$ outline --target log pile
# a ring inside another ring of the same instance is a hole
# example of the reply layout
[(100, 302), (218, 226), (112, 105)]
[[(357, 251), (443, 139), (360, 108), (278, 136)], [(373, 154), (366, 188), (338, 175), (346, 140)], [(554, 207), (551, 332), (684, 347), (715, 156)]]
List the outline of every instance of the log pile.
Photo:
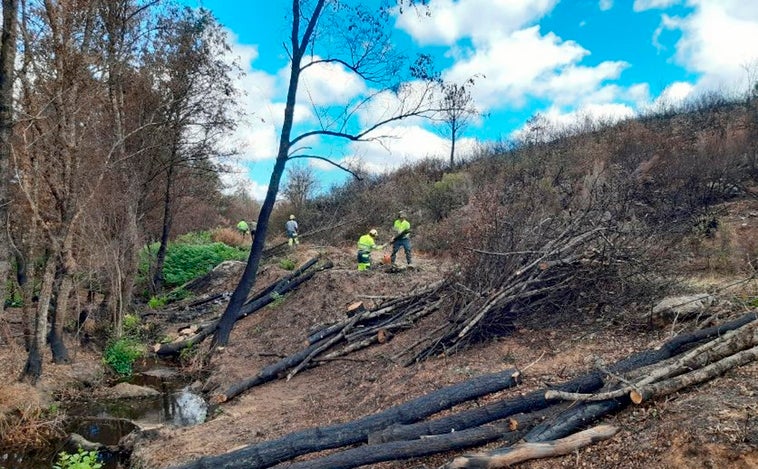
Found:
[[(457, 412), (452, 406), (463, 401), (461, 390), (475, 388), (481, 393), (494, 375), (459, 383), (452, 394), (447, 388), (379, 413), (341, 424), (298, 431), (273, 440), (252, 444), (225, 454), (203, 457), (178, 468), (263, 468), (329, 449), (350, 446), (354, 447), (322, 456), (314, 454), (308, 459), (286, 465), (290, 468), (350, 468), (387, 461), (400, 460), (474, 447), (498, 440), (509, 445), (491, 452), (460, 456), (447, 464), (446, 468), (503, 467), (528, 459), (558, 455), (613, 436), (618, 429), (602, 426), (580, 431), (604, 416), (635, 403), (641, 403), (710, 379), (733, 367), (758, 359), (758, 312), (753, 312), (729, 323), (678, 336), (657, 348), (637, 353), (616, 363), (577, 377), (557, 387), (495, 400), (488, 404)], [(521, 374), (507, 369), (499, 379), (514, 382)], [(442, 405), (452, 410), (443, 417), (423, 420), (440, 410)]]
[(289, 380), (302, 370), (326, 361), (333, 360), (374, 344), (388, 341), (397, 331), (411, 327), (421, 318), (436, 311), (441, 301), (440, 292), (444, 290), (445, 282), (441, 280), (406, 296), (389, 299), (376, 308), (368, 309), (360, 302), (350, 305), (343, 321), (324, 327), (309, 334), (305, 342), (304, 348), (293, 354), (265, 367), (253, 376), (232, 385), (224, 391), (212, 397), (212, 402), (217, 403), (225, 402), (254, 387), (284, 376)]
[[(333, 267), (333, 263), (327, 260), (319, 264), (319, 257), (314, 257), (294, 271), (283, 278), (276, 281), (248, 297), (240, 310), (237, 321), (259, 310), (272, 302), (276, 299), (294, 290), (313, 277), (316, 273)], [(220, 317), (192, 325), (179, 329), (179, 336), (171, 342), (155, 344), (153, 349), (156, 354), (163, 356), (177, 355), (185, 348), (198, 345), (215, 332)], [(224, 294), (215, 294), (206, 299), (201, 299), (205, 302), (213, 300)]]

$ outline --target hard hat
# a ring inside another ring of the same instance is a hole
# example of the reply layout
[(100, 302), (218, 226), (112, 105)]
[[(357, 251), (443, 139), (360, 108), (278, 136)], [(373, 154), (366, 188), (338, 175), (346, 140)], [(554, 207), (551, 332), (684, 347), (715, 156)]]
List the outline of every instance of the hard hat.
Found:
[(296, 215), (293, 214), (289, 215), (289, 219), (292, 220), (296, 219), (295, 218), (295, 216)]
[(398, 213), (398, 216), (401, 217), (405, 217), (406, 215), (405, 211), (404, 210), (400, 210)]
[(371, 229), (369, 232), (369, 234), (373, 237), (378, 235), (378, 233), (376, 229)]

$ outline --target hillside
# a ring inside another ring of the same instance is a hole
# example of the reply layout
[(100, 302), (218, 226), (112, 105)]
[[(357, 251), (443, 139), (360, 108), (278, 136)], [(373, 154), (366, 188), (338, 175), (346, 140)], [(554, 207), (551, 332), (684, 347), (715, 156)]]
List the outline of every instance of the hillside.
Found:
[[(343, 422), (376, 412), (450, 384), (511, 367), (523, 369), (523, 382), (515, 389), (501, 392), (465, 405), (476, 406), (560, 383), (591, 369), (595, 356), (610, 364), (637, 351), (654, 348), (671, 337), (672, 326), (654, 327), (649, 322), (649, 305), (640, 305), (639, 310), (596, 315), (569, 311), (559, 317), (532, 316), (518, 317), (514, 333), (448, 357), (439, 357), (406, 368), (392, 359), (436, 326), (441, 318), (432, 316), (387, 342), (301, 372), (289, 381), (280, 380), (256, 387), (222, 406), (206, 424), (185, 428), (164, 428), (143, 437), (132, 458), (142, 467), (167, 467), (205, 455), (222, 453), (254, 442), (270, 440), (296, 430)], [(758, 426), (756, 400), (758, 393), (758, 363), (738, 368), (704, 385), (624, 411), (605, 420), (621, 427), (621, 431), (608, 442), (599, 443), (570, 456), (524, 463), (527, 468), (577, 467), (661, 467), (670, 468), (715, 467), (755, 468), (758, 464)], [(304, 242), (296, 256), (302, 262), (320, 251), (335, 263), (335, 268), (322, 272), (279, 303), (238, 322), (229, 347), (213, 358), (206, 389), (224, 386), (254, 374), (264, 366), (302, 348), (305, 336), (313, 327), (341, 319), (347, 304), (359, 300), (369, 303), (402, 294), (440, 278), (451, 266), (423, 253), (418, 255), (419, 270), (392, 274), (380, 271), (361, 273), (354, 270), (352, 248), (317, 248)], [(717, 292), (722, 301), (699, 321), (676, 325), (676, 333), (692, 329), (709, 321), (721, 322), (744, 312), (744, 307), (727, 301), (734, 297), (756, 297), (756, 281)], [(737, 204), (730, 225), (749, 236), (758, 230), (758, 213), (753, 205)], [(377, 464), (377, 468), (436, 467), (457, 455), (444, 454), (424, 459)], [(698, 288), (714, 292), (731, 278), (698, 278)], [(261, 285), (286, 273), (271, 264), (261, 278)]]
[[(229, 344), (203, 363), (209, 340), (186, 352), (181, 372), (195, 380), (191, 388), (210, 401), (229, 386), (302, 349), (312, 330), (345, 319), (347, 306), (361, 300), (369, 310), (445, 279), (445, 287), (432, 312), (380, 343), (301, 371), (290, 380), (279, 379), (251, 389), (213, 408), (206, 423), (182, 428), (164, 426), (134, 435), (131, 467), (165, 468), (287, 435), (295, 431), (352, 421), (477, 376), (514, 368), (521, 371), (520, 385), (442, 411), (441, 416), (541, 391), (640, 352), (658, 348), (673, 337), (732, 320), (754, 310), (757, 304), (758, 207), (755, 100), (731, 105), (705, 105), (682, 113), (572, 130), (550, 142), (535, 140), (514, 146), (494, 145), (453, 168), (437, 160), (425, 160), (388, 174), (351, 181), (298, 207), (284, 200), (273, 211), (267, 244), (271, 250), (260, 267), (255, 289), (262, 289), (317, 255), (335, 265), (236, 324)], [(758, 467), (758, 366), (755, 361), (702, 384), (602, 418), (621, 429), (612, 439), (562, 457), (523, 463), (530, 468), (574, 467), (617, 468)], [(0, 431), (22, 421), (15, 434), (42, 446), (54, 440), (58, 401), (100, 393), (113, 382), (103, 366), (103, 340), (78, 341), (69, 322), (64, 330), (74, 363), (53, 365), (47, 357), (36, 387), (15, 382), (26, 360), (21, 309), (11, 308), (2, 322), (0, 380)], [(178, 328), (218, 316), (226, 305), (225, 296), (194, 311), (190, 305), (203, 295), (230, 293), (239, 282), (243, 263), (228, 263), (226, 273), (212, 283), (193, 282), (189, 297), (161, 308), (157, 297), (140, 297), (129, 307), (157, 340), (175, 335)], [(398, 209), (407, 209), (413, 228), (415, 269), (356, 271), (354, 242), (371, 227), (379, 228), (379, 242), (388, 241), (392, 221)], [(68, 309), (70, 319), (87, 307), (95, 313), (87, 321), (108, 337), (114, 317), (103, 300), (99, 309), (93, 299), (107, 299), (112, 287), (83, 280)], [(652, 321), (651, 308), (667, 296), (709, 293), (717, 300), (693, 319)], [(437, 467), (463, 452), (451, 452), (418, 459), (374, 464), (376, 468)], [(290, 252), (278, 228), (293, 211), (302, 225), (302, 245)], [(224, 227), (202, 235), (216, 242), (250, 243)], [(427, 359), (405, 366), (420, 342), (436, 344)], [(453, 342), (439, 334), (466, 330), (464, 340)], [(202, 314), (178, 321), (185, 308)]]

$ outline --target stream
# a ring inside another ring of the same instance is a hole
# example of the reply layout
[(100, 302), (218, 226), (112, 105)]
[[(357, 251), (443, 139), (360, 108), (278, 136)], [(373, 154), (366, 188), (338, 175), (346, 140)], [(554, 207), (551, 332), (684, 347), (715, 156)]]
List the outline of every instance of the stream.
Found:
[[(103, 398), (91, 400), (71, 402), (63, 402), (59, 405), (68, 417), (66, 428), (68, 434), (75, 433), (94, 443), (99, 443), (113, 447), (117, 446), (120, 440), (134, 430), (153, 428), (163, 425), (184, 426), (196, 425), (205, 421), (208, 413), (208, 405), (202, 397), (190, 390), (189, 383), (185, 382), (183, 376), (171, 368), (156, 362), (148, 364), (148, 369), (136, 373), (127, 383), (158, 391), (153, 395), (141, 397)], [(65, 440), (51, 443), (49, 450), (35, 454), (0, 453), (0, 469), (50, 469), (56, 461), (57, 454), (64, 449), (75, 453), (73, 448), (67, 448)], [(105, 469), (113, 469), (128, 467), (128, 458), (118, 453), (100, 451), (100, 457)]]

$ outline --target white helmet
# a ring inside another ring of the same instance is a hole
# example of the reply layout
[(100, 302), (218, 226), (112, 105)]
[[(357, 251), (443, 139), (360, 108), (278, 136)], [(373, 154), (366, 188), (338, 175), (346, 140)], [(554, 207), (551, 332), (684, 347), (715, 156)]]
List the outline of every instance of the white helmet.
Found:
[(289, 219), (292, 220), (296, 219), (295, 218), (295, 216), (296, 215), (293, 214), (289, 215)]
[(378, 233), (376, 229), (371, 229), (369, 232), (369, 236), (370, 234), (373, 238), (374, 237), (378, 235)]

